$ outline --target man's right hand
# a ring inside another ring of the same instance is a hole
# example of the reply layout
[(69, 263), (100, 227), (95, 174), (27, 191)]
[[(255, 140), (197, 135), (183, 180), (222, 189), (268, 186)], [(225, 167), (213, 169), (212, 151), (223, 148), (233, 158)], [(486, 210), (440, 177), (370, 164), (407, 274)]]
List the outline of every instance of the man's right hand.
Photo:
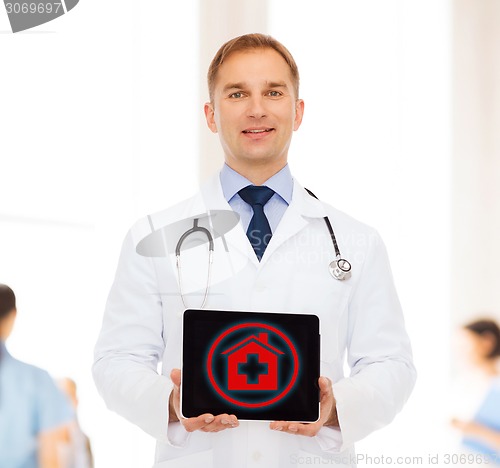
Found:
[(169, 398), (169, 422), (180, 421), (186, 431), (191, 432), (198, 430), (205, 432), (218, 432), (226, 429), (230, 429), (238, 426), (239, 422), (235, 415), (222, 414), (214, 416), (213, 414), (207, 413), (201, 415), (197, 417), (187, 418), (182, 418), (180, 410), (180, 398), (181, 370), (174, 368), (171, 372), (170, 376), (174, 386)]

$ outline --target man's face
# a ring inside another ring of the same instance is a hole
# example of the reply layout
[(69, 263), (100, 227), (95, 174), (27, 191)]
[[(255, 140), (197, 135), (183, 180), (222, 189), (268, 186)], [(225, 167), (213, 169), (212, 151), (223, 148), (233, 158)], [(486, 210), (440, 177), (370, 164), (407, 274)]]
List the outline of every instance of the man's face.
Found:
[(288, 151), (293, 131), (298, 129), (302, 120), (304, 105), (295, 95), (290, 69), (282, 56), (272, 49), (259, 49), (245, 52), (235, 52), (219, 67), (213, 95), (213, 102), (205, 104), (205, 113), (208, 126), (214, 133), (218, 133), (224, 151), (226, 163), (236, 170), (255, 166), (272, 166), (278, 170), (286, 164)]

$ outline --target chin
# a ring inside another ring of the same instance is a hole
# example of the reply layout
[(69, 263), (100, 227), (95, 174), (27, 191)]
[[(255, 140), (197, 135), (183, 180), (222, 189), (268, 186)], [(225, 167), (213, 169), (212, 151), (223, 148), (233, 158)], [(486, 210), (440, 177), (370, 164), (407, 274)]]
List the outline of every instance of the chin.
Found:
[(259, 165), (272, 164), (278, 162), (278, 158), (274, 156), (264, 155), (251, 155), (244, 159), (249, 162), (253, 164), (261, 164)]

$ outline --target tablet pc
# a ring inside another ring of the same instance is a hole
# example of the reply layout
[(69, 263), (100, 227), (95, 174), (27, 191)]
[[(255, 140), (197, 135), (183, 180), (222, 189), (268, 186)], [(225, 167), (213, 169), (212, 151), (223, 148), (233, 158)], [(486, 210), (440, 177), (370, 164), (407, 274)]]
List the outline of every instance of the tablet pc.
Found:
[(280, 313), (188, 309), (184, 312), (183, 319), (181, 410), (183, 417), (195, 417), (204, 413), (219, 414), (235, 414), (239, 420), (250, 420), (315, 422), (319, 417), (319, 392), (318, 381), (320, 369), (320, 349), (319, 318), (315, 315)]

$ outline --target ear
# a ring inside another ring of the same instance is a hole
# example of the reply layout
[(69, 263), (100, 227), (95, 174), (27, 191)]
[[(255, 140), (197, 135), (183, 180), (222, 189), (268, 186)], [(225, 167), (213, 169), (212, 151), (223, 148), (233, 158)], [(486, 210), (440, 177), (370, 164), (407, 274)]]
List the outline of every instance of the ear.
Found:
[(17, 310), (14, 308), (11, 312), (0, 321), (0, 339), (4, 340), (4, 341), (9, 337), (12, 332), (12, 331), (17, 314)]
[(294, 125), (293, 129), (294, 131), (298, 130), (301, 124), (304, 112), (304, 101), (301, 99), (297, 99), (295, 106), (295, 114)]
[(486, 356), (490, 356), (496, 347), (497, 343), (496, 336), (492, 333), (487, 331), (481, 334), (481, 340), (483, 349), (486, 355)]
[(213, 133), (217, 133), (217, 127), (215, 121), (215, 112), (213, 104), (209, 102), (206, 102), (204, 106), (204, 111), (208, 127)]

